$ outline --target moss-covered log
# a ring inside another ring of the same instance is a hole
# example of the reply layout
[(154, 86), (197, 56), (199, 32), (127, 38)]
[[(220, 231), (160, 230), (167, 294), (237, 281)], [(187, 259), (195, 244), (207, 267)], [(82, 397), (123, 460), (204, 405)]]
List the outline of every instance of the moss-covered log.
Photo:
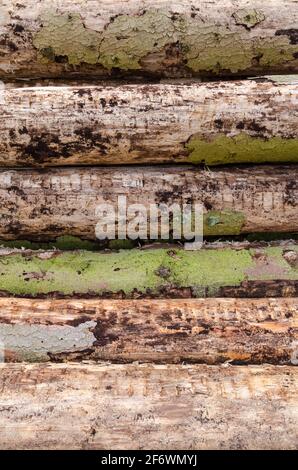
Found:
[(220, 82), (185, 85), (169, 84), (106, 86), (9, 88), (0, 91), (0, 162), (1, 166), (113, 164), (193, 162), (211, 165), (240, 162), (298, 162), (298, 132), (297, 127), (298, 109), (297, 100), (298, 84), (297, 80), (281, 83), (265, 79), (264, 81), (253, 80), (233, 82)]
[(104, 449), (108, 450), (151, 449), (171, 450), (184, 449), (296, 449), (298, 442), (297, 430), (298, 404), (297, 396), (298, 368), (283, 366), (232, 366), (228, 367), (197, 365), (188, 366), (176, 365), (131, 365), (57, 364), (53, 365), (1, 364), (0, 369), (1, 397), (0, 449)]
[(0, 251), (0, 287), (2, 295), (28, 296), (33, 297), (54, 296), (58, 297), (77, 296), (93, 296), (123, 298), (156, 297), (247, 297), (298, 296), (297, 244), (284, 244), (257, 248), (237, 249), (229, 246), (218, 248), (211, 245), (194, 252), (177, 249), (134, 249), (108, 253), (76, 251), (72, 252), (15, 250), (4, 249)]
[[(201, 204), (204, 212), (204, 236), (235, 235), (258, 232), (298, 232), (298, 165), (271, 167), (267, 166), (235, 168), (211, 171), (186, 167), (109, 168), (88, 168), (36, 170), (17, 170), (0, 171), (0, 240), (10, 240), (53, 241), (58, 239), (57, 247), (62, 249), (73, 242), (73, 237), (79, 237), (83, 240), (89, 240), (89, 245), (93, 246), (96, 239), (96, 226), (103, 218), (98, 209), (101, 204), (110, 204), (114, 211), (116, 227), (120, 219), (118, 208), (118, 196), (126, 196), (126, 205), (142, 204), (144, 216), (139, 222), (138, 232), (141, 238), (145, 236), (149, 239), (153, 232), (153, 222), (150, 223), (151, 205), (168, 205), (178, 204), (182, 211), (183, 204)], [(126, 228), (136, 218), (136, 212), (128, 212)], [(160, 226), (166, 227), (168, 221), (166, 217), (158, 222)], [(77, 248), (88, 248), (88, 242), (82, 242)], [(170, 232), (170, 236), (180, 236), (177, 234)]]
[(104, 360), (116, 362), (143, 362), (176, 363), (183, 362), (216, 364), (228, 361), (235, 364), (260, 364), (264, 363), (283, 364), (297, 364), (298, 338), (298, 299), (235, 299), (135, 300), (40, 300), (4, 298), (0, 300), (0, 341), (5, 362), (28, 361), (32, 362), (53, 361)]
[(50, 3), (46, 0), (31, 0), (21, 3), (16, 0), (3, 0), (0, 6), (0, 77), (12, 78), (19, 77), (109, 77), (135, 75), (154, 77), (224, 76), (231, 75), (244, 76), (271, 72), (294, 73), (298, 71), (298, 52), (297, 35), (298, 16), (296, 0), (271, 0), (266, 2), (259, 0), (183, 0), (178, 2), (165, 0), (127, 0), (86, 0), (54, 0)]

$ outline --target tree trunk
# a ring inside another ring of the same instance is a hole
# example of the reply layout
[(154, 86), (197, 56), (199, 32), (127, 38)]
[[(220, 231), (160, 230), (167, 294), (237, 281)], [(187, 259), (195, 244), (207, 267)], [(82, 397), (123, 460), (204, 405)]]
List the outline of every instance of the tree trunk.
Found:
[(90, 364), (78, 365), (5, 365), (0, 365), (1, 405), (0, 449), (104, 449), (108, 450), (155, 449), (169, 450), (192, 449), (296, 449), (298, 444), (297, 427), (298, 409), (297, 390), (298, 368), (282, 366), (239, 366), (221, 367), (217, 366), (133, 365), (96, 365)]
[(5, 298), (0, 300), (0, 343), (4, 349), (4, 362), (24, 362), (98, 360), (112, 361), (117, 363), (138, 361), (143, 362), (174, 363), (183, 362), (217, 364), (227, 361), (237, 364), (296, 364), (298, 347), (298, 299), (237, 299), (133, 300), (36, 300)]
[(22, 4), (14, 0), (2, 0), (0, 11), (0, 77), (9, 78), (22, 77), (121, 77), (129, 75), (151, 77), (187, 77), (194, 76), (211, 77), (235, 75), (242, 76), (269, 73), (298, 73), (297, 25), (298, 21), (297, 5), (295, 0), (271, 1), (252, 0), (248, 2), (244, 0), (183, 0), (178, 2), (145, 0), (110, 1), (53, 0), (50, 5), (47, 0), (28, 0)]
[(180, 85), (171, 84), (74, 87), (41, 87), (8, 89), (0, 92), (0, 116), (0, 166), (114, 164), (165, 163), (181, 162), (204, 163), (210, 165), (242, 162), (298, 162), (298, 141), (297, 120), (298, 116), (297, 93), (297, 82), (280, 83), (250, 80), (249, 81)]
[[(0, 236), (3, 240), (26, 239), (38, 241), (53, 240), (63, 236), (72, 236), (91, 241), (96, 240), (96, 226), (104, 218), (97, 209), (103, 204), (110, 204), (115, 213), (115, 222), (120, 224), (119, 208), (121, 201), (118, 196), (125, 196), (127, 207), (136, 204), (143, 204), (143, 219), (139, 221), (139, 227), (136, 231), (143, 237), (153, 236), (154, 221), (151, 216), (150, 206), (165, 204), (170, 207), (177, 202), (182, 212), (183, 204), (201, 204), (204, 212), (204, 236), (238, 235), (242, 233), (265, 232), (298, 232), (297, 196), (298, 166), (289, 166), (242, 168), (209, 171), (184, 167), (162, 168), (133, 168), (51, 169), (46, 172), (39, 170), (0, 171)], [(127, 216), (126, 229), (136, 216), (136, 206)], [(167, 218), (158, 221), (160, 226), (167, 227)]]
[(158, 249), (133, 249), (107, 253), (79, 251), (75, 252), (12, 250), (0, 249), (0, 269), (1, 291), (4, 296), (10, 295), (36, 297), (52, 296), (57, 297), (80, 296), (92, 296), (121, 298), (182, 297), (287, 297), (298, 296), (297, 261), (298, 245), (287, 243), (273, 246), (241, 249), (228, 245), (218, 248), (212, 246), (191, 252), (176, 248)]

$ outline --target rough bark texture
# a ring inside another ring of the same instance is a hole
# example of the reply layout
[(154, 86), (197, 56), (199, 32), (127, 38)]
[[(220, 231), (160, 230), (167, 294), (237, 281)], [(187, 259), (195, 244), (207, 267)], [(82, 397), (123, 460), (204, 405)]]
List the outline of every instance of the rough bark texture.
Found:
[[(41, 170), (16, 170), (0, 171), (0, 239), (5, 240), (25, 239), (38, 241), (55, 240), (60, 237), (65, 237), (66, 246), (70, 236), (92, 241), (96, 240), (96, 225), (104, 219), (98, 210), (101, 204), (110, 204), (114, 211), (117, 225), (120, 218), (118, 214), (118, 196), (126, 196), (127, 208), (133, 204), (142, 204), (144, 208), (138, 231), (141, 237), (153, 235), (153, 223), (150, 223), (150, 205), (167, 206), (177, 203), (182, 209), (184, 204), (201, 204), (204, 212), (204, 236), (238, 235), (242, 233), (267, 232), (298, 232), (298, 165), (291, 166), (234, 168), (210, 171), (185, 167), (159, 168), (132, 168), (52, 169), (45, 172)], [(133, 221), (139, 209), (137, 206), (127, 215), (128, 223)], [(166, 227), (168, 221), (164, 218), (158, 222), (160, 226)]]
[(293, 0), (248, 1), (244, 0), (183, 0), (176, 2), (165, 0), (108, 0), (103, 1), (55, 0), (49, 4), (46, 0), (31, 0), (21, 3), (16, 0), (2, 0), (0, 12), (0, 77), (54, 77), (65, 76), (98, 77), (134, 75), (163, 76), (206, 76), (249, 75), (267, 72), (287, 72), (294, 73), (298, 71), (298, 52), (297, 37), (298, 21), (297, 2)]
[(139, 300), (37, 300), (6, 298), (0, 300), (0, 343), (3, 349), (5, 362), (75, 361), (88, 359), (118, 362), (143, 362), (176, 363), (183, 362), (216, 364), (228, 361), (238, 364), (298, 364), (298, 299), (233, 299)]
[(297, 129), (298, 109), (298, 82), (288, 83), (250, 80), (237, 82), (221, 82), (185, 85), (170, 84), (74, 87), (42, 87), (7, 89), (0, 92), (0, 166), (99, 164), (167, 163), (180, 162), (205, 163), (209, 165), (240, 162), (298, 162), (298, 133)]
[(15, 250), (4, 249), (0, 251), (0, 288), (3, 295), (10, 295), (35, 297), (50, 296), (94, 296), (122, 298), (157, 297), (270, 297), (277, 296), (298, 297), (297, 244), (285, 244), (260, 248), (240, 249), (230, 247), (203, 249), (191, 252), (180, 249), (134, 249), (108, 253), (76, 251), (72, 252)]
[(155, 449), (296, 449), (298, 444), (297, 425), (298, 411), (297, 388), (298, 368), (283, 366), (239, 366), (221, 367), (217, 366), (133, 365), (95, 365), (91, 364), (77, 365), (2, 365), (0, 367), (1, 396), (0, 400), (1, 410), (0, 449)]

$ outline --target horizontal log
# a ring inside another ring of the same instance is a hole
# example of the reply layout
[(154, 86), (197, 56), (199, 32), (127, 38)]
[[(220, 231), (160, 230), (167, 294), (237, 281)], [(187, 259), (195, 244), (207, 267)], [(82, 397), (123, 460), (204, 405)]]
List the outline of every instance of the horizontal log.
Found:
[(3, 296), (15, 295), (33, 297), (52, 296), (56, 297), (75, 296), (94, 296), (122, 298), (157, 297), (273, 297), (298, 297), (297, 255), (298, 245), (293, 243), (256, 248), (237, 249), (229, 246), (220, 248), (209, 247), (196, 251), (187, 251), (180, 249), (143, 249), (121, 250), (117, 252), (101, 252), (75, 251), (73, 252), (16, 250), (0, 249), (0, 268), (1, 292)]
[[(129, 168), (56, 169), (44, 170), (17, 170), (0, 171), (0, 239), (5, 240), (25, 239), (39, 241), (55, 240), (60, 237), (78, 237), (83, 240), (96, 241), (96, 226), (102, 219), (97, 209), (102, 204), (110, 204), (114, 210), (116, 225), (120, 220), (118, 213), (118, 196), (125, 196), (127, 207), (141, 203), (144, 207), (144, 219), (140, 220), (138, 232), (141, 238), (152, 234), (153, 225), (150, 221), (150, 206), (166, 204), (170, 206), (176, 202), (182, 208), (185, 203), (200, 203), (204, 212), (204, 236), (235, 235), (258, 232), (298, 232), (298, 165), (289, 166), (234, 168), (210, 171), (185, 167)], [(127, 216), (128, 222), (133, 220), (136, 214), (132, 213)], [(167, 222), (165, 218), (159, 225), (165, 226)]]
[(258, 0), (199, 0), (172, 2), (165, 0), (92, 1), (70, 0), (53, 0), (50, 5), (46, 0), (28, 0), (22, 4), (14, 0), (5, 0), (1, 2), (0, 18), (0, 77), (99, 77), (138, 75), (153, 77), (192, 76), (218, 76), (237, 75), (244, 76), (269, 72), (294, 73), (298, 71), (298, 56), (297, 34), (298, 14), (295, 0), (272, 0), (265, 2)]
[(298, 442), (297, 428), (298, 408), (297, 392), (298, 382), (298, 371), (296, 367), (278, 366), (239, 366), (221, 367), (217, 366), (145, 365), (96, 365), (92, 364), (76, 365), (33, 365), (1, 364), (0, 368), (1, 398), (0, 449), (100, 449), (111, 450), (160, 449), (165, 450), (192, 449), (296, 449)]
[(25, 87), (0, 89), (0, 166), (39, 166), (103, 164), (176, 163), (182, 162), (203, 163), (210, 165), (242, 162), (298, 162), (298, 133), (297, 129), (298, 107), (297, 101), (298, 81), (279, 83), (264, 79), (233, 82), (218, 82), (187, 85), (169, 84), (76, 87)]
[(176, 363), (183, 362), (217, 364), (227, 361), (237, 364), (296, 364), (298, 347), (298, 298), (278, 299), (225, 299), (129, 300), (41, 300), (0, 298), (0, 342), (5, 362), (26, 362), (95, 360), (99, 361), (128, 362), (138, 361), (143, 362)]

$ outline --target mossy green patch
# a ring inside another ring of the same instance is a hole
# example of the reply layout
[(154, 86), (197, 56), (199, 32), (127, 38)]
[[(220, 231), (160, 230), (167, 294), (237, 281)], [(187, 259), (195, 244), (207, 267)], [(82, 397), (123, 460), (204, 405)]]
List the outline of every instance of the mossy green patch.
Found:
[(243, 213), (235, 211), (210, 211), (206, 214), (204, 214), (204, 221), (203, 232), (204, 236), (211, 236), (234, 235), (238, 235), (242, 232), (242, 228), (245, 222), (245, 216)]
[(211, 140), (206, 140), (196, 134), (190, 139), (186, 146), (189, 151), (189, 160), (193, 163), (205, 163), (210, 166), (221, 164), (244, 163), (286, 162), (298, 162), (298, 139), (284, 139), (280, 137), (273, 137), (269, 139), (255, 138), (245, 133), (241, 133), (235, 136), (231, 137), (222, 134), (218, 135)]
[(237, 251), (232, 249), (202, 250), (191, 252), (180, 250), (157, 249), (147, 250), (132, 249), (105, 254), (82, 251), (72, 252), (50, 253), (46, 255), (42, 253), (19, 253), (0, 257), (0, 270), (1, 290), (14, 295), (22, 295), (35, 296), (57, 292), (64, 295), (94, 293), (102, 296), (105, 292), (122, 292), (129, 297), (135, 290), (144, 293), (149, 289), (153, 293), (167, 286), (173, 286), (178, 288), (191, 287), (196, 292), (202, 292), (206, 288), (217, 291), (221, 286), (237, 286), (246, 278), (245, 272), (254, 265), (251, 255), (248, 250)]
[(42, 249), (46, 250), (54, 248), (67, 251), (72, 250), (98, 250), (103, 246), (98, 242), (94, 242), (87, 240), (83, 240), (78, 237), (65, 235), (65, 236), (58, 237), (55, 241), (49, 242), (34, 242), (27, 240), (14, 240), (12, 241), (0, 240), (0, 247), (18, 248), (19, 249), (23, 248), (33, 250), (37, 250)]

